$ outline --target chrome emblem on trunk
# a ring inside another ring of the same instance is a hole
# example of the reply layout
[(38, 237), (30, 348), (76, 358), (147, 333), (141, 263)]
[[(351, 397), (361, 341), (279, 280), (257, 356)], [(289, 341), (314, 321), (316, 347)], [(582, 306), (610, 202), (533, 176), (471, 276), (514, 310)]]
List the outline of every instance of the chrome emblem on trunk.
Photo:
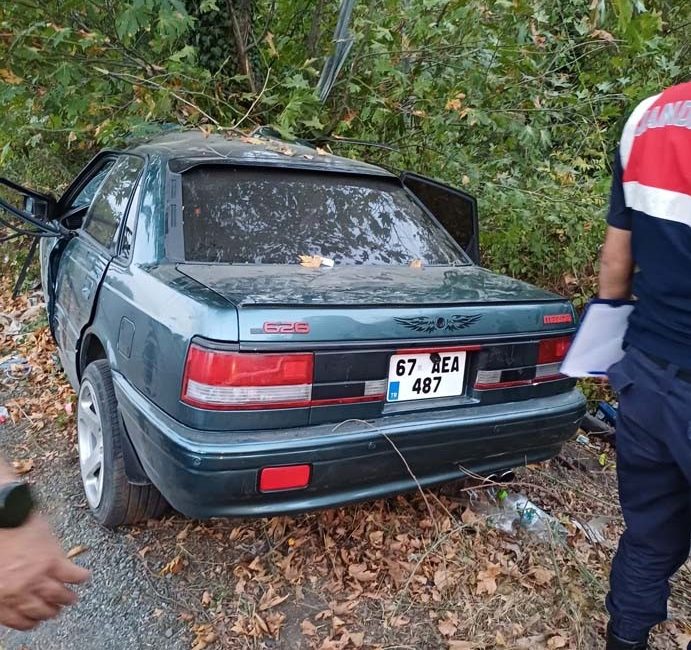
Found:
[(417, 332), (430, 333), (440, 330), (452, 332), (458, 331), (464, 329), (477, 322), (482, 316), (482, 314), (475, 314), (471, 315), (454, 315), (447, 319), (442, 317), (434, 318), (423, 316), (407, 318), (401, 318), (395, 317), (395, 321), (407, 328)]

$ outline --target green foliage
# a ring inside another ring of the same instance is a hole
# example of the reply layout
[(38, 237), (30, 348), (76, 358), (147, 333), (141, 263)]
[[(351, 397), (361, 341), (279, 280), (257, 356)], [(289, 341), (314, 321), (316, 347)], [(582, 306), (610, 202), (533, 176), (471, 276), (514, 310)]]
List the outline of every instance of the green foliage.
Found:
[[(401, 168), (411, 168), (461, 186), (479, 197), (484, 263), (492, 268), (566, 291), (580, 301), (593, 291), (597, 248), (602, 239), (611, 155), (624, 119), (638, 100), (688, 77), (690, 5), (672, 0), (557, 0), (375, 0), (358, 3), (351, 25), (354, 46), (327, 102), (321, 105), (314, 91), (325, 57), (333, 52), (332, 36), (339, 4), (313, 0), (276, 3), (272, 0), (44, 0), (20, 0), (0, 5), (0, 165), (12, 167), (43, 188), (58, 184), (100, 146), (121, 144), (123, 138), (145, 134), (164, 122), (212, 128), (272, 124), (287, 137), (309, 137), (340, 152)], [(348, 140), (386, 144), (386, 148), (351, 144)]]

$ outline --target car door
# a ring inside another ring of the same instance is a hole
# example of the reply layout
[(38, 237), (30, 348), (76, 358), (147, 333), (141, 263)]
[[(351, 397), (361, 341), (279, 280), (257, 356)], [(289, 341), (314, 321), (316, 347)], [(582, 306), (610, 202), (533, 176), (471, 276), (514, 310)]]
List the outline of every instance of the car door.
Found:
[(473, 262), (478, 263), (480, 258), (479, 245), (479, 229), (476, 199), (469, 194), (429, 178), (410, 172), (405, 172), (401, 177), (402, 184), (417, 197), (420, 201), (452, 236), (463, 249)]
[(61, 256), (71, 236), (83, 225), (84, 219), (97, 191), (102, 184), (117, 158), (117, 152), (103, 152), (98, 155), (84, 168), (62, 196), (53, 212), (53, 225), (62, 229), (63, 237), (42, 237), (40, 243), (40, 262), (41, 279), (51, 332), (55, 335), (55, 281)]
[[(54, 331), (62, 362), (68, 377), (73, 386), (78, 386), (78, 368), (77, 359), (78, 347), (83, 330), (90, 322), (99, 287), (108, 266), (115, 253), (120, 224), (126, 214), (145, 161), (139, 156), (127, 154), (118, 154), (87, 207), (82, 226), (77, 231), (77, 236), (69, 240), (61, 254), (55, 277)], [(72, 212), (67, 205), (65, 214)]]

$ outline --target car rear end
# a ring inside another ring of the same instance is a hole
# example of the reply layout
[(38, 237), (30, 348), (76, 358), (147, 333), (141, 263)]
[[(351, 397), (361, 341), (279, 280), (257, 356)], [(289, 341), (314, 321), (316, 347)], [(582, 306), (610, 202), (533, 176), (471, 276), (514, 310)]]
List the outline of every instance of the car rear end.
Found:
[(183, 256), (165, 272), (170, 282), (190, 281), (219, 297), (238, 315), (235, 335), (231, 339), (212, 317), (199, 322), (196, 332), (171, 352), (175, 369), (167, 384), (177, 387), (174, 398), (153, 401), (119, 375), (114, 381), (125, 423), (145, 472), (175, 508), (190, 516), (271, 515), (334, 506), (398, 493), (476, 473), (489, 474), (553, 456), (575, 431), (584, 411), (584, 398), (558, 370), (574, 328), (574, 309), (562, 298), (473, 266), (428, 213), (392, 179), (319, 172), (202, 165), (180, 172)]

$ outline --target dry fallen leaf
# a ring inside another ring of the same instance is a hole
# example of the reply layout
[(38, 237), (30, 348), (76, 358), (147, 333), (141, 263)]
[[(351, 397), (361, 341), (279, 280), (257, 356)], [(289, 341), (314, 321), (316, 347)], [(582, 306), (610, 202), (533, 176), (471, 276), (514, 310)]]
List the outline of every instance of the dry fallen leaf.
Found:
[(243, 142), (248, 144), (257, 145), (263, 144), (262, 140), (258, 138), (250, 136), (242, 136), (238, 139)]
[(23, 475), (29, 473), (34, 467), (34, 459), (24, 459), (22, 460), (17, 460), (12, 462), (12, 465), (15, 471), (18, 475)]
[(271, 584), (268, 589), (261, 598), (259, 602), (259, 611), (265, 611), (280, 604), (285, 601), (289, 597), (288, 595), (282, 596), (278, 596), (275, 591), (273, 586)]
[(447, 587), (449, 583), (449, 576), (448, 572), (444, 569), (438, 569), (434, 574), (434, 583), (437, 588), (441, 591)]
[(567, 643), (567, 639), (559, 635), (555, 635), (548, 640), (547, 645), (550, 650), (554, 650), (566, 647)]
[(68, 551), (66, 555), (67, 559), (71, 559), (89, 550), (87, 546), (81, 544), (74, 547)]
[(439, 622), (437, 626), (439, 631), (443, 636), (448, 637), (453, 636), (457, 632), (458, 626), (448, 619), (444, 619)]
[(475, 646), (469, 642), (461, 640), (450, 640), (448, 643), (448, 650), (474, 650)]
[(539, 634), (521, 638), (515, 641), (515, 648), (518, 650), (534, 650), (537, 648), (544, 647), (545, 635), (543, 634)]
[(208, 591), (204, 591), (202, 595), (201, 602), (202, 606), (205, 607), (209, 607), (211, 604), (213, 599), (212, 594)]
[(189, 535), (190, 530), (191, 526), (189, 523), (185, 528), (176, 535), (176, 540), (178, 541), (182, 541), (186, 540)]
[(348, 570), (349, 574), (359, 582), (370, 582), (375, 580), (377, 576), (376, 573), (367, 570), (367, 566), (364, 564), (351, 564)]
[(468, 507), (462, 512), (461, 518), (462, 522), (467, 525), (473, 525), (479, 521), (479, 517)]
[(270, 632), (269, 628), (265, 620), (259, 614), (255, 612), (253, 619), (259, 629), (266, 634), (269, 634)]
[(180, 573), (183, 569), (183, 562), (182, 557), (178, 555), (174, 558), (161, 569), (160, 574), (162, 576), (169, 575), (176, 575)]
[(275, 611), (267, 613), (266, 618), (266, 623), (269, 629), (271, 636), (276, 640), (279, 636), (281, 627), (282, 627), (286, 619), (286, 615), (284, 613)]
[(423, 267), (423, 263), (420, 259), (416, 259), (412, 261), (411, 261), (409, 265), (411, 269), (422, 269)]
[(283, 154), (291, 157), (296, 155), (296, 151), (287, 145), (283, 143), (279, 142), (272, 142), (267, 148), (268, 150)]
[(531, 572), (531, 573), (538, 585), (546, 585), (550, 583), (555, 577), (555, 573), (543, 567), (535, 567)]
[(204, 650), (216, 641), (218, 637), (211, 624), (202, 624), (193, 626), (192, 630), (195, 635), (195, 638), (193, 642), (192, 650)]
[(304, 619), (300, 625), (303, 636), (317, 636), (317, 627), (308, 619)]
[(322, 258), (319, 256), (311, 256), (301, 255), (299, 257), (301, 266), (308, 268), (319, 268), (322, 263)]
[(476, 593), (479, 595), (485, 593), (491, 596), (497, 591), (497, 587), (496, 578), (502, 570), (498, 564), (487, 563), (487, 569), (478, 573), (477, 580), (477, 586)]
[(604, 30), (597, 29), (592, 31), (590, 35), (595, 38), (603, 40), (610, 43), (614, 43), (615, 39), (612, 34)]

